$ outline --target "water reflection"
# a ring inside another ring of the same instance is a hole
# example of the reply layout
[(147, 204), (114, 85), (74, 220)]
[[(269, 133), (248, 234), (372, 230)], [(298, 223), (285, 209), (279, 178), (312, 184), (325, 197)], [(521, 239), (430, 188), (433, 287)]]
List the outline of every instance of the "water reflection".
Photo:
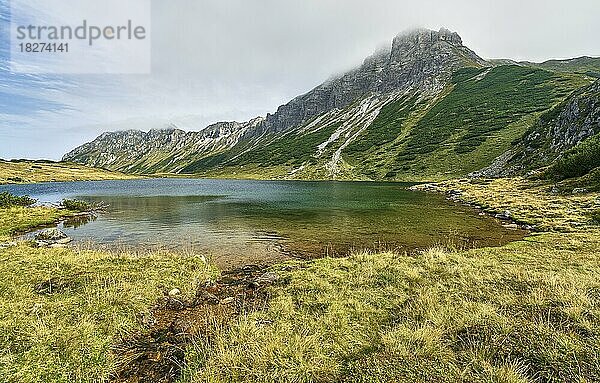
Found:
[(301, 254), (328, 255), (344, 254), (353, 249), (393, 250), (402, 251), (427, 247), (438, 244), (466, 247), (498, 245), (523, 237), (524, 231), (506, 229), (496, 221), (486, 216), (479, 216), (470, 209), (447, 201), (442, 196), (408, 191), (403, 184), (386, 183), (330, 182), (289, 182), (167, 179), (64, 183), (9, 186), (9, 190), (18, 194), (28, 194), (43, 201), (52, 202), (65, 198), (78, 198), (94, 203), (108, 203), (107, 212), (89, 220), (83, 217), (64, 224), (67, 234), (78, 240), (91, 240), (101, 244), (156, 245), (170, 247), (191, 246), (211, 254), (241, 257), (247, 254), (272, 254), (284, 251)]

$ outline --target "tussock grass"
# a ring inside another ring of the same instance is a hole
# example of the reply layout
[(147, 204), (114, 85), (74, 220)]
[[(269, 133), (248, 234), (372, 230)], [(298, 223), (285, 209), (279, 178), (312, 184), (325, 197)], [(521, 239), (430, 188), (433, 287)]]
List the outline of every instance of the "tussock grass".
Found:
[(469, 381), (512, 382), (545, 381), (598, 381), (600, 377), (600, 281), (597, 276), (600, 271), (597, 255), (600, 251), (599, 230), (584, 233), (542, 234), (504, 247), (465, 251), (451, 251), (435, 248), (413, 256), (391, 254), (360, 254), (344, 259), (322, 259), (307, 263), (294, 263), (275, 267), (287, 278), (287, 284), (276, 289), (268, 311), (250, 314), (239, 319), (233, 327), (224, 329), (209, 343), (199, 340), (188, 354), (188, 366), (184, 382), (273, 382), (284, 381), (307, 382), (341, 381), (348, 382), (446, 382)]
[(197, 285), (214, 275), (214, 271), (199, 257), (177, 255), (168, 253), (148, 253), (144, 255), (114, 254), (73, 249), (36, 249), (23, 244), (17, 247), (0, 250), (0, 367), (0, 382), (104, 382), (114, 370), (115, 361), (110, 348), (130, 332), (138, 328), (142, 317), (163, 293), (176, 286), (185, 295), (193, 295)]

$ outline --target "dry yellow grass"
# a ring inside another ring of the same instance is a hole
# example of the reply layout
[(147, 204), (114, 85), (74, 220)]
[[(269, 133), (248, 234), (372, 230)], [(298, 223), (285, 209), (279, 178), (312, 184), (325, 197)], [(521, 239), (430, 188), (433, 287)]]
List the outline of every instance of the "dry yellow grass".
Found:
[(54, 162), (46, 161), (8, 161), (0, 160), (0, 184), (13, 183), (30, 183), (60, 181), (110, 180), (121, 179), (132, 179), (137, 177), (121, 173), (114, 172), (71, 163)]
[(553, 186), (545, 183), (529, 181), (521, 178), (514, 178), (510, 179), (480, 180), (454, 180), (441, 182), (433, 185), (440, 192), (460, 192), (459, 199), (464, 202), (476, 205), (491, 213), (502, 213), (510, 210), (511, 217), (520, 222), (535, 225), (539, 230), (566, 231), (578, 230), (594, 224), (592, 214), (600, 208), (600, 193), (593, 193), (561, 195), (552, 192)]

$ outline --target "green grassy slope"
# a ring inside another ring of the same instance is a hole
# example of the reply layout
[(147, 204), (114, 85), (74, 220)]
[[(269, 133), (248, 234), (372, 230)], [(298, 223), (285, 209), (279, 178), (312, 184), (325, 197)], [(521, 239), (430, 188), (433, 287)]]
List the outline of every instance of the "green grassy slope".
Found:
[(544, 69), (558, 72), (583, 74), (594, 77), (600, 78), (600, 58), (596, 57), (589, 57), (586, 56), (577, 58), (564, 60), (549, 60), (542, 63), (526, 63), (526, 64)]
[[(463, 175), (489, 165), (495, 158), (509, 148), (536, 120), (539, 115), (564, 99), (574, 90), (590, 82), (579, 76), (558, 74), (542, 70), (515, 66), (502, 66), (490, 69), (466, 68), (455, 73), (452, 90), (442, 97), (419, 118), (405, 121), (406, 131), (394, 142), (379, 150), (384, 160), (379, 164), (380, 169), (358, 169), (362, 172), (401, 179), (446, 178)], [(381, 113), (372, 126), (379, 130), (398, 131), (397, 122), (385, 113)], [(367, 158), (354, 155), (358, 162)], [(361, 140), (369, 136), (367, 132)], [(398, 116), (403, 117), (403, 112)]]
[[(277, 178), (333, 178), (328, 169), (335, 149), (342, 148), (337, 177), (349, 179), (395, 179), (406, 180), (445, 179), (464, 175), (490, 165), (494, 159), (503, 153), (531, 127), (542, 114), (561, 102), (574, 91), (590, 83), (589, 78), (580, 75), (557, 73), (535, 68), (513, 65), (505, 65), (492, 68), (465, 68), (456, 72), (453, 77), (452, 85), (436, 97), (410, 94), (394, 98), (380, 109), (379, 114), (366, 129), (350, 128), (351, 134), (344, 133), (321, 154), (317, 147), (327, 140), (340, 124), (323, 123), (310, 131), (298, 135), (291, 133), (282, 137), (272, 136), (268, 144), (258, 146), (247, 152), (223, 153), (204, 159), (186, 167), (183, 172), (225, 176), (250, 176), (262, 173)], [(303, 165), (303, 171), (296, 174), (291, 171)]]

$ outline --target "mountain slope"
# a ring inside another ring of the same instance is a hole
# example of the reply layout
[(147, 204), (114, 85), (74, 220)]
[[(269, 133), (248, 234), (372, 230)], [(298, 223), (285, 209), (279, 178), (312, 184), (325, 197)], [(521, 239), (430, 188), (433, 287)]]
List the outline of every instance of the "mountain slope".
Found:
[(107, 133), (65, 155), (64, 160), (133, 173), (169, 173), (276, 178), (327, 179), (332, 178), (371, 179), (430, 179), (464, 175), (488, 166), (532, 126), (540, 115), (565, 99), (571, 92), (589, 83), (585, 76), (553, 72), (531, 67), (512, 65), (495, 66), (485, 61), (463, 45), (459, 35), (443, 29), (438, 32), (420, 29), (398, 35), (387, 50), (379, 52), (366, 59), (360, 67), (324, 84), (278, 108), (277, 112), (245, 123), (227, 122), (214, 124), (199, 132), (186, 132), (176, 129)]
[(587, 75), (593, 77), (600, 78), (600, 58), (597, 58), (584, 56), (576, 58), (564, 60), (549, 60), (542, 63), (536, 63), (524, 62), (524, 64), (539, 67), (539, 68), (554, 71), (568, 73), (578, 73)]
[(579, 89), (568, 98), (551, 110), (541, 116), (537, 122), (524, 134), (523, 138), (501, 156), (489, 167), (476, 174), (491, 177), (520, 174), (556, 163), (559, 159), (581, 143), (593, 136), (600, 134), (600, 79), (592, 84)]
[[(369, 125), (381, 106), (407, 93), (421, 94), (425, 97), (433, 97), (443, 90), (455, 70), (467, 66), (480, 67), (486, 65), (485, 61), (463, 45), (460, 36), (443, 29), (438, 32), (420, 29), (398, 35), (393, 41), (389, 49), (375, 54), (365, 60), (362, 66), (340, 77), (327, 82), (280, 107), (276, 113), (267, 115), (264, 120), (255, 120), (250, 123), (219, 123), (200, 132), (183, 132), (176, 130), (153, 131), (148, 133), (134, 132), (107, 133), (65, 155), (64, 159), (92, 165), (132, 172), (177, 172), (184, 168), (190, 170), (210, 166), (226, 152), (225, 157), (230, 160), (251, 149), (260, 148), (291, 133), (302, 135), (308, 131), (315, 131), (328, 128), (327, 123), (342, 125), (344, 134), (353, 134)], [(232, 129), (224, 135), (205, 134), (206, 130), (227, 124)]]

